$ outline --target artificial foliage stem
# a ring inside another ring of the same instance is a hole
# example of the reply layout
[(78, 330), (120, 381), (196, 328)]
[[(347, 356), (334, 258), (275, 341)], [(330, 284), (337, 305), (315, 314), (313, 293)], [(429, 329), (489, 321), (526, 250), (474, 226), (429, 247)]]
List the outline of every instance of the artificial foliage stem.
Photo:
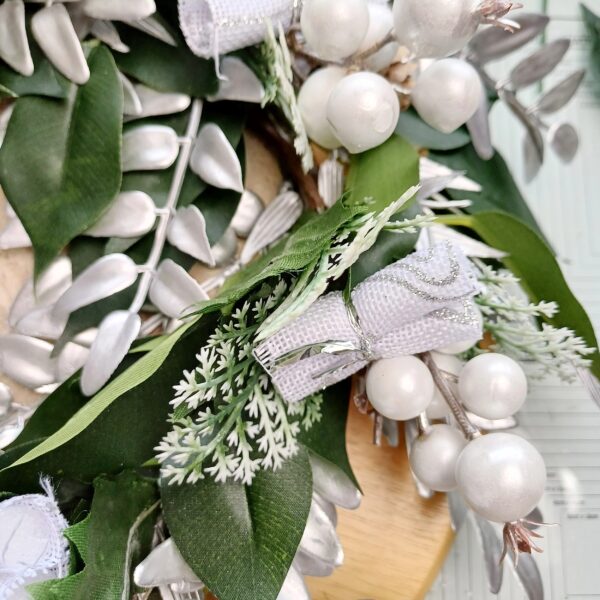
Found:
[(146, 299), (148, 293), (165, 245), (169, 225), (177, 205), (190, 159), (193, 143), (199, 128), (202, 112), (203, 102), (199, 99), (195, 99), (192, 105), (187, 128), (184, 137), (178, 139), (181, 147), (177, 161), (173, 178), (165, 207), (159, 214), (158, 221), (152, 247), (148, 259), (143, 267), (143, 273), (134, 299), (130, 308), (131, 312), (136, 313), (140, 311)]

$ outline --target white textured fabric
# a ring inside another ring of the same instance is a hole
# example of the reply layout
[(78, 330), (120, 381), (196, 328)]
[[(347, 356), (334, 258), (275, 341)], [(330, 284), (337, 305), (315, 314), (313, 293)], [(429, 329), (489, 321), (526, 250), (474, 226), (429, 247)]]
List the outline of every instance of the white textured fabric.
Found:
[[(481, 316), (473, 301), (480, 288), (472, 265), (460, 250), (449, 243), (434, 245), (429, 250), (416, 252), (378, 272), (357, 286), (352, 293), (352, 302), (357, 316), (358, 327), (340, 292), (331, 293), (319, 299), (301, 316), (256, 347), (255, 355), (272, 379), (284, 399), (289, 402), (296, 402), (353, 374), (372, 360), (424, 352), (459, 341), (480, 339), (482, 332)], [(325, 343), (329, 350), (346, 346), (347, 350), (333, 354), (321, 349)]]
[(69, 543), (63, 535), (64, 529), (68, 526), (55, 501), (52, 490), (48, 482), (41, 482), (48, 495), (34, 494), (19, 496), (0, 502), (0, 600), (9, 600), (28, 597), (23, 587), (32, 583), (66, 576), (69, 562)]
[(257, 43), (263, 40), (266, 32), (265, 23), (270, 20), (276, 29), (279, 23), (286, 30), (296, 17), (300, 8), (301, 0), (179, 0), (179, 15), (180, 25), (188, 45), (194, 53), (204, 58), (216, 57)]

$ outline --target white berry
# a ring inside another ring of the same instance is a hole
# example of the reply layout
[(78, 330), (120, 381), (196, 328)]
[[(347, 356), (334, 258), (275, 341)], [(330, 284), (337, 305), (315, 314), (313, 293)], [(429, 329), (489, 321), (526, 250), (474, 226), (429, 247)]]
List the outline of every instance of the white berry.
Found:
[(426, 410), (433, 397), (434, 389), (434, 382), (428, 369), (422, 361), (412, 356), (405, 356), (395, 358), (378, 360), (370, 366), (366, 379), (366, 389), (369, 400), (375, 409), (383, 416), (393, 420), (402, 421), (414, 418)]
[(330, 95), (327, 107), (327, 117), (336, 136), (351, 153), (360, 153), (380, 145), (392, 135), (397, 124), (400, 110), (398, 96), (386, 79), (376, 74), (368, 72), (360, 72), (347, 76), (339, 82)]
[(475, 68), (465, 61), (458, 59), (450, 58), (435, 62), (420, 75), (414, 88), (411, 97), (413, 105), (423, 120), (431, 126), (445, 133), (450, 133), (466, 123), (476, 112), (480, 104), (481, 97), (484, 92), (480, 78)]
[(482, 0), (395, 0), (393, 8), (396, 36), (399, 43), (407, 48), (417, 58), (439, 58), (451, 55), (463, 49), (476, 31), (481, 21), (480, 15), (477, 10)]
[(348, 57), (357, 51), (366, 35), (369, 24), (369, 15), (366, 0), (305, 0), (303, 6), (301, 17), (301, 29), (310, 50), (323, 60), (337, 61)]
[(298, 105), (308, 136), (318, 144), (327, 149), (335, 149), (341, 145), (327, 119), (327, 103), (333, 88), (346, 76), (346, 71), (340, 67), (331, 66), (316, 70), (307, 79), (302, 86), (298, 95)]
[(434, 491), (445, 492), (454, 490), (457, 486), (455, 474), (456, 463), (467, 442), (461, 433), (455, 428), (445, 424), (436, 424), (431, 427), (429, 431), (419, 436), (413, 444), (410, 455), (410, 465), (415, 475), (421, 482)]
[[(388, 4), (381, 4), (374, 2), (369, 2), (368, 6), (369, 16), (369, 26), (365, 37), (358, 50), (358, 54), (364, 52), (370, 49), (383, 40), (393, 29), (394, 24), (392, 10)], [(375, 53), (365, 59), (365, 65), (369, 70), (376, 71), (381, 71), (387, 68), (393, 62), (399, 47), (396, 42), (391, 41)]]
[(468, 410), (481, 417), (492, 420), (503, 419), (516, 413), (522, 406), (526, 400), (528, 389), (526, 376), (519, 364), (509, 357), (496, 353), (489, 353), (480, 355), (469, 361), (461, 371), (459, 379), (459, 394), (462, 402)]
[(463, 353), (473, 348), (479, 341), (479, 339), (471, 339), (452, 343), (442, 347), (436, 349), (436, 352), (444, 354), (454, 355)]
[(529, 442), (515, 435), (504, 433), (491, 433), (474, 440), (468, 444), (459, 457), (456, 467), (456, 478), (459, 491), (467, 503), (477, 514), (491, 521), (501, 523), (510, 523), (526, 517), (538, 504), (543, 494), (546, 481), (546, 470), (542, 456)]
[[(463, 363), (455, 356), (447, 354), (443, 354), (436, 352), (431, 352), (432, 356), (438, 368), (444, 372), (457, 377), (463, 367)], [(451, 412), (445, 399), (436, 386), (433, 399), (426, 412), (428, 418), (434, 420), (443, 419), (449, 416)], [(450, 386), (456, 388), (456, 383), (451, 379), (447, 379)]]

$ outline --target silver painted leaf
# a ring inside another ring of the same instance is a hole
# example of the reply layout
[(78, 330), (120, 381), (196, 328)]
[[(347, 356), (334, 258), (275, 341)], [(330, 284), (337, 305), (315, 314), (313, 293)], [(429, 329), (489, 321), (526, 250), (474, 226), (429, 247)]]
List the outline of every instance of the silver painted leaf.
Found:
[(421, 181), (432, 178), (439, 177), (446, 177), (450, 175), (456, 176), (451, 185), (452, 189), (476, 192), (481, 192), (481, 186), (474, 181), (466, 177), (459, 172), (454, 171), (446, 166), (436, 162), (426, 157), (421, 157), (419, 163), (420, 177)]
[(308, 519), (305, 530), (299, 545), (299, 550), (311, 556), (339, 567), (343, 562), (344, 553), (334, 526), (327, 516), (326, 512), (313, 500), (310, 510)]
[(459, 492), (454, 491), (447, 493), (447, 499), (452, 530), (456, 533), (460, 531), (465, 521), (469, 511), (462, 497)]
[(103, 42), (115, 51), (122, 53), (127, 53), (131, 50), (127, 45), (123, 43), (117, 29), (110, 21), (104, 20), (98, 20), (96, 19), (92, 21), (90, 31), (94, 37)]
[(15, 327), (16, 332), (24, 335), (51, 340), (57, 340), (62, 334), (67, 323), (68, 315), (56, 315), (53, 305), (48, 305), (35, 308), (23, 316), (17, 323)]
[(0, 109), (0, 147), (2, 146), (8, 125), (11, 117), (14, 110), (14, 102)]
[(119, 76), (122, 84), (124, 100), (123, 109), (124, 114), (134, 116), (141, 114), (142, 110), (142, 105), (137, 93), (134, 85), (123, 73), (119, 72)]
[(505, 90), (500, 90), (499, 95), (502, 100), (505, 101), (511, 111), (518, 118), (525, 128), (538, 155), (539, 162), (543, 164), (545, 152), (544, 147), (544, 139), (536, 122), (533, 118), (526, 110), (517, 99), (515, 93)]
[(533, 181), (541, 169), (542, 164), (536, 147), (530, 135), (526, 134), (524, 135), (523, 142), (524, 179), (528, 183)]
[(427, 228), (431, 241), (435, 243), (442, 243), (447, 241), (459, 247), (464, 252), (466, 256), (485, 259), (490, 259), (501, 260), (507, 256), (507, 254), (461, 233), (452, 228), (441, 225), (435, 224)]
[(334, 205), (341, 196), (344, 190), (344, 169), (340, 162), (334, 158), (329, 158), (323, 162), (319, 168), (318, 175), (318, 190), (325, 206), (329, 208)]
[(213, 123), (207, 123), (200, 131), (196, 139), (190, 160), (190, 167), (199, 177), (209, 184), (222, 189), (231, 189), (242, 193), (244, 189), (242, 177), (242, 168), (236, 152), (220, 127)]
[(573, 73), (556, 85), (542, 95), (531, 110), (542, 113), (547, 114), (553, 113), (565, 107), (574, 96), (582, 83), (586, 73), (586, 70), (581, 69)]
[(220, 68), (221, 73), (220, 86), (217, 94), (208, 97), (209, 101), (231, 100), (252, 103), (261, 103), (264, 97), (265, 91), (262, 83), (252, 70), (239, 58), (231, 56), (226, 56), (221, 59)]
[(86, 14), (95, 19), (110, 20), (117, 20), (126, 21), (148, 17), (156, 11), (155, 0), (81, 0), (83, 10)]
[(498, 27), (492, 26), (482, 29), (469, 41), (469, 53), (480, 65), (501, 58), (525, 45), (543, 32), (550, 20), (546, 15), (534, 13), (520, 13), (510, 17), (521, 27), (512, 33)]
[(284, 581), (281, 589), (276, 599), (277, 600), (311, 600), (311, 597), (301, 574), (300, 574), (293, 565), (289, 571)]
[(400, 443), (398, 422), (384, 417), (383, 420), (383, 427), (382, 431), (387, 440), (387, 442), (390, 447), (397, 448)]
[(197, 281), (190, 276), (187, 271), (170, 259), (165, 259), (159, 266), (152, 282), (149, 293), (150, 300), (162, 313), (172, 318), (179, 318), (194, 305), (199, 302), (209, 298)]
[(35, 40), (53, 65), (66, 77), (78, 85), (86, 84), (90, 76), (90, 71), (82, 47), (67, 10), (62, 4), (57, 3), (45, 7), (35, 13), (31, 20), (31, 30)]
[[(410, 456), (413, 444), (419, 435), (419, 431), (416, 418), (404, 422), (404, 434), (407, 453)], [(421, 482), (411, 470), (411, 472), (415, 486), (420, 497), (428, 500), (434, 496), (434, 492)]]
[(61, 382), (66, 380), (82, 368), (85, 364), (88, 358), (90, 352), (89, 348), (69, 341), (65, 346), (56, 359), (56, 381)]
[(246, 189), (242, 194), (237, 208), (230, 225), (236, 235), (242, 238), (247, 238), (259, 217), (262, 213), (264, 209), (264, 204), (258, 195)]
[(331, 563), (326, 562), (298, 550), (293, 562), (293, 566), (304, 576), (317, 577), (328, 577), (334, 572), (336, 567)]
[(140, 101), (142, 108), (141, 113), (134, 113), (135, 118), (140, 118), (152, 116), (157, 116), (168, 115), (182, 112), (190, 106), (191, 100), (189, 95), (178, 93), (168, 93), (160, 92), (141, 84), (136, 84), (135, 89), (136, 93)]
[(169, 226), (167, 237), (169, 243), (185, 253), (210, 266), (214, 266), (215, 262), (206, 232), (206, 223), (204, 217), (199, 209), (194, 204), (187, 207), (178, 209)]
[(355, 509), (359, 507), (361, 502), (362, 497), (359, 491), (343, 471), (328, 461), (323, 459), (314, 453), (310, 453), (309, 458), (313, 475), (313, 485), (314, 491), (328, 501), (335, 505), (348, 509)]
[(502, 586), (503, 574), (503, 568), (501, 560), (503, 548), (503, 544), (491, 523), (476, 514), (472, 513), (474, 522), (481, 548), (483, 552), (489, 589), (492, 594), (498, 594)]
[(547, 134), (549, 144), (563, 163), (569, 164), (576, 156), (579, 146), (579, 137), (575, 128), (570, 123), (564, 123), (560, 124), (556, 123), (550, 127)]
[(337, 527), (338, 520), (337, 509), (335, 505), (331, 501), (327, 500), (317, 492), (313, 490), (312, 500), (318, 504), (324, 511), (334, 526)]
[(257, 253), (263, 250), (281, 237), (296, 223), (303, 211), (303, 204), (298, 194), (292, 191), (286, 191), (277, 196), (265, 209), (257, 221), (242, 251), (240, 262), (244, 265), (250, 262)]
[(85, 235), (95, 237), (110, 237), (135, 238), (144, 235), (152, 229), (156, 220), (156, 207), (149, 195), (140, 191), (128, 191), (119, 193), (109, 208), (95, 224), (85, 232)]
[(169, 30), (154, 16), (150, 16), (142, 19), (132, 20), (127, 21), (128, 25), (141, 31), (171, 46), (177, 46), (177, 42)]
[(472, 143), (479, 157), (485, 160), (490, 160), (493, 156), (495, 152), (492, 143), (490, 126), (489, 121), (489, 102), (487, 96), (487, 92), (481, 93), (479, 108), (473, 116), (467, 123), (467, 127), (470, 135)]
[(220, 268), (231, 264), (236, 256), (238, 248), (238, 239), (232, 227), (228, 227), (221, 239), (214, 245), (212, 246), (211, 251), (215, 262), (214, 266)]
[(89, 357), (82, 371), (80, 383), (82, 393), (87, 396), (92, 396), (105, 385), (128, 352), (132, 343), (138, 336), (141, 325), (141, 320), (138, 314), (127, 311), (114, 311), (104, 318), (99, 328), (98, 333), (90, 350)]
[(60, 297), (55, 306), (56, 315), (67, 315), (80, 308), (112, 295), (131, 286), (136, 280), (138, 276), (138, 267), (132, 259), (123, 254), (110, 254), (102, 257), (85, 269), (73, 282), (70, 288)]
[(0, 233), (0, 250), (4, 250), (20, 248), (26, 248), (31, 247), (31, 241), (26, 231), (18, 218), (16, 217), (8, 220), (4, 228)]
[(570, 46), (570, 40), (566, 39), (557, 39), (543, 46), (538, 50), (518, 63), (512, 70), (510, 74), (510, 81), (514, 89), (521, 89), (539, 81), (553, 71), (563, 58)]
[(519, 557), (518, 566), (515, 567), (515, 571), (518, 578), (527, 595), (528, 600), (544, 600), (544, 588), (542, 579), (536, 562), (532, 555), (528, 554), (521, 554)]
[(4, 60), (7, 64), (22, 75), (29, 76), (33, 74), (34, 70), (34, 66), (29, 47), (26, 30), (25, 8), (23, 0), (14, 0), (4, 2), (0, 7), (0, 59)]
[(34, 338), (16, 334), (0, 336), (0, 371), (18, 383), (32, 389), (55, 382), (55, 361), (51, 356), (53, 346), (47, 342)]
[(9, 387), (6, 383), (0, 382), (0, 416), (5, 415), (9, 410), (13, 401), (13, 396), (11, 391)]
[(123, 135), (122, 160), (122, 168), (124, 172), (133, 171), (160, 170), (169, 168), (175, 161), (179, 153), (179, 145), (177, 133), (170, 127), (158, 125), (144, 125), (126, 131)]

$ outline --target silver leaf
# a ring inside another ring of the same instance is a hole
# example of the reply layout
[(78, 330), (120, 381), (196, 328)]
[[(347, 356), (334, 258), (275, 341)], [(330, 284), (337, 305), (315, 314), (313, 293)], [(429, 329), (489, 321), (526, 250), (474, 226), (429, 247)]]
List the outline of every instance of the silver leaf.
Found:
[(26, 248), (31, 247), (31, 241), (26, 231), (18, 218), (16, 217), (8, 220), (7, 224), (0, 233), (0, 249), (4, 250), (20, 248)]
[(0, 416), (4, 416), (9, 410), (13, 401), (13, 396), (11, 391), (9, 387), (6, 383), (0, 382)]
[(78, 344), (89, 348), (93, 343), (97, 335), (98, 331), (97, 327), (93, 327), (88, 329), (87, 329), (78, 334), (73, 338), (73, 342)]
[(491, 523), (475, 514), (472, 513), (481, 547), (484, 555), (484, 559), (490, 592), (493, 594), (498, 594), (502, 586), (503, 574), (503, 569), (501, 559), (503, 549), (503, 545), (499, 537)]
[(538, 50), (517, 64), (510, 73), (510, 82), (515, 89), (519, 89), (530, 85), (539, 81), (553, 71), (563, 58), (570, 46), (570, 40), (566, 39), (557, 39), (543, 46)]
[(338, 520), (337, 509), (335, 505), (331, 501), (327, 500), (317, 492), (313, 490), (312, 500), (318, 504), (324, 511), (334, 526), (337, 527)]
[(84, 395), (91, 396), (97, 392), (106, 384), (129, 350), (133, 341), (137, 338), (141, 325), (141, 320), (138, 314), (127, 311), (114, 311), (104, 318), (99, 328), (97, 336), (92, 345), (88, 359), (82, 371), (80, 386)]
[(209, 123), (201, 129), (196, 139), (190, 160), (190, 167), (199, 177), (209, 184), (222, 189), (230, 189), (243, 193), (242, 168), (236, 152), (220, 127), (213, 123)]
[(103, 42), (115, 51), (122, 53), (127, 53), (131, 50), (127, 45), (123, 43), (115, 26), (110, 21), (104, 20), (93, 20), (91, 26), (90, 31), (94, 37)]
[(231, 56), (226, 56), (221, 60), (220, 67), (222, 77), (220, 81), (220, 86), (217, 94), (208, 97), (208, 101), (232, 100), (253, 103), (261, 103), (264, 97), (265, 91), (261, 82), (255, 74), (241, 59)]
[(51, 356), (53, 346), (47, 342), (34, 338), (16, 334), (0, 336), (0, 371), (18, 383), (32, 389), (55, 382), (55, 361)]
[(481, 95), (479, 108), (471, 119), (467, 122), (467, 126), (471, 139), (473, 145), (479, 157), (485, 160), (490, 160), (494, 154), (494, 149), (492, 144), (489, 120), (489, 110), (487, 92), (484, 91)]
[(208, 296), (197, 282), (180, 266), (170, 259), (165, 259), (158, 268), (150, 288), (149, 297), (152, 303), (164, 314), (172, 318), (179, 318), (187, 310), (200, 301), (207, 300)]
[(169, 225), (167, 236), (169, 243), (185, 253), (210, 266), (214, 266), (215, 262), (206, 232), (206, 223), (204, 217), (199, 209), (194, 204), (187, 207), (178, 209), (176, 214)]
[[(419, 431), (417, 421), (415, 418), (404, 422), (404, 434), (407, 453), (410, 456), (413, 444), (419, 435)], [(415, 486), (420, 497), (426, 499), (431, 499), (435, 493), (419, 480), (411, 471)]]
[(127, 191), (119, 193), (109, 208), (95, 224), (85, 232), (85, 235), (95, 237), (116, 237), (127, 238), (140, 237), (151, 230), (156, 220), (156, 208), (154, 202), (146, 193), (139, 191)]
[(584, 79), (586, 71), (582, 69), (574, 72), (542, 95), (531, 110), (537, 112), (548, 114), (553, 113), (566, 106), (576, 93)]
[(459, 492), (453, 492), (447, 493), (447, 499), (449, 510), (452, 530), (456, 533), (460, 531), (465, 521), (469, 511)]
[(60, 297), (55, 306), (56, 315), (67, 315), (80, 308), (112, 295), (131, 286), (136, 281), (138, 274), (138, 267), (132, 259), (122, 254), (110, 254), (102, 257), (86, 268), (73, 282), (70, 288)]
[(318, 577), (328, 577), (335, 571), (335, 565), (321, 560), (307, 554), (301, 551), (298, 551), (293, 561), (293, 565), (303, 576)]
[(236, 235), (242, 238), (247, 238), (259, 217), (264, 209), (264, 203), (256, 194), (246, 189), (242, 194), (237, 208), (230, 225)]
[(191, 100), (189, 95), (178, 93), (170, 93), (160, 92), (141, 84), (136, 84), (135, 89), (136, 93), (140, 101), (142, 109), (141, 112), (131, 115), (138, 118), (167, 115), (179, 113), (185, 110), (190, 106)]
[(7, 105), (0, 109), (0, 147), (2, 146), (8, 126), (11, 117), (14, 110), (14, 103), (10, 103), (12, 104)]
[(26, 30), (25, 8), (23, 0), (11, 0), (13, 1), (3, 3), (0, 7), (0, 58), (16, 71), (25, 76), (31, 76), (34, 71), (34, 66), (29, 47)]
[(553, 124), (548, 131), (547, 135), (549, 144), (562, 162), (568, 164), (573, 160), (577, 153), (579, 146), (579, 137), (575, 128), (571, 124), (565, 123), (560, 124)]
[(390, 447), (397, 448), (400, 443), (399, 433), (398, 422), (384, 417), (383, 420), (383, 427), (382, 431), (387, 440), (387, 442)]
[(481, 185), (463, 175), (462, 173), (454, 171), (446, 166), (436, 162), (426, 157), (421, 157), (419, 163), (420, 177), (421, 181), (437, 177), (447, 177), (453, 174), (454, 178), (450, 187), (457, 190), (476, 192), (481, 192)]
[(141, 114), (142, 110), (142, 105), (135, 88), (133, 84), (123, 73), (119, 72), (119, 76), (122, 84), (124, 100), (123, 111), (125, 115), (135, 116)]
[(216, 244), (212, 246), (211, 250), (215, 263), (214, 267), (223, 267), (231, 264), (235, 257), (238, 247), (238, 239), (232, 227), (228, 227), (221, 239)]
[(55, 314), (53, 305), (43, 306), (35, 308), (23, 316), (16, 324), (15, 329), (18, 333), (29, 336), (52, 340), (57, 340), (62, 334), (67, 323), (68, 315), (59, 315)]
[(89, 348), (72, 342), (68, 342), (60, 353), (56, 360), (56, 380), (60, 382), (65, 381), (82, 368), (85, 364), (88, 358), (90, 352)]
[(146, 125), (130, 129), (123, 134), (122, 161), (122, 168), (124, 172), (133, 171), (160, 170), (169, 168), (175, 161), (179, 153), (179, 145), (177, 133), (170, 127), (158, 125)]
[(458, 246), (467, 256), (476, 258), (502, 260), (507, 254), (446, 226), (434, 224), (427, 228), (430, 238), (433, 243), (442, 243), (447, 241)]
[(84, 85), (88, 80), (91, 74), (80, 42), (74, 28), (67, 10), (62, 4), (53, 4), (43, 8), (34, 14), (31, 20), (31, 29), (35, 40), (53, 65), (66, 77), (78, 85)]
[(319, 168), (318, 175), (318, 188), (319, 194), (323, 200), (324, 205), (328, 208), (334, 205), (341, 196), (344, 190), (344, 167), (334, 158), (329, 158), (323, 162)]
[(523, 141), (523, 143), (524, 178), (527, 183), (533, 181), (541, 169), (542, 164), (536, 147), (530, 135), (525, 134)]
[(515, 567), (515, 572), (525, 591), (529, 600), (544, 600), (544, 591), (543, 582), (537, 565), (534, 558), (529, 554), (521, 554), (519, 557), (518, 566)]
[(480, 64), (483, 64), (501, 58), (525, 45), (543, 32), (550, 20), (546, 15), (534, 13), (522, 13), (510, 18), (519, 24), (520, 28), (512, 33), (500, 28), (492, 26), (482, 29), (472, 38), (469, 44), (469, 55)]
[(277, 196), (266, 208), (257, 221), (243, 249), (240, 260), (243, 265), (249, 263), (256, 254), (263, 250), (282, 236), (294, 225), (301, 215), (303, 210), (302, 201), (297, 193), (290, 191), (286, 191)]
[(309, 457), (313, 475), (313, 485), (314, 491), (328, 501), (335, 505), (348, 509), (355, 509), (359, 507), (361, 502), (362, 497), (359, 491), (349, 478), (342, 470), (321, 458), (315, 454), (311, 453)]
[(310, 510), (308, 519), (305, 530), (299, 545), (299, 550), (317, 559), (339, 566), (343, 563), (344, 554), (336, 532), (335, 528), (321, 507), (313, 501)]
[(177, 45), (177, 41), (163, 24), (154, 16), (145, 17), (147, 18), (126, 21), (128, 25), (141, 31), (169, 45), (176, 47)]
[(148, 17), (156, 11), (155, 0), (82, 0), (82, 7), (84, 12), (89, 16), (95, 19), (110, 20), (117, 20), (126, 21)]
[(513, 113), (521, 122), (525, 128), (538, 155), (539, 162), (543, 164), (544, 160), (544, 140), (537, 124), (517, 99), (514, 93), (507, 90), (500, 90), (499, 95), (502, 100), (505, 101), (509, 108)]
[(276, 599), (277, 600), (311, 600), (311, 597), (301, 574), (300, 574), (293, 565), (289, 571), (284, 581), (281, 589)]

